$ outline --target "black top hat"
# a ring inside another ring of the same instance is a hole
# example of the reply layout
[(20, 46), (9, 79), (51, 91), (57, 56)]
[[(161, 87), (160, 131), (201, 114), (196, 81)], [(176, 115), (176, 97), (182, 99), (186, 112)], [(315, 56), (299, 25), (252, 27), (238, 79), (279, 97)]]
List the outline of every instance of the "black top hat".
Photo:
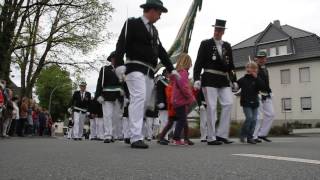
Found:
[(107, 59), (110, 63), (113, 57), (114, 58), (116, 56), (116, 52), (115, 51), (111, 52), (111, 53), (108, 57)]
[(82, 81), (79, 86), (86, 86), (88, 84), (84, 81)]
[(218, 28), (226, 29), (225, 24), (226, 26), (226, 21), (224, 20), (216, 19), (216, 21), (215, 25), (212, 25), (213, 27)]
[(159, 9), (163, 12), (166, 13), (168, 12), (167, 7), (166, 9), (163, 5), (163, 2), (160, 0), (146, 0), (146, 3), (139, 6), (144, 9), (147, 8), (154, 8)]

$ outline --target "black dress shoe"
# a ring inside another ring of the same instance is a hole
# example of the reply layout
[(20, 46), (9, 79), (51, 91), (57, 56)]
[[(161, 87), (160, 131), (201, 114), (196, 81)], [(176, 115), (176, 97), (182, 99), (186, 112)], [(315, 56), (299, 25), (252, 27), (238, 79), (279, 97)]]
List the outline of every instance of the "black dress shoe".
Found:
[(163, 139), (161, 140), (160, 140), (157, 142), (161, 145), (168, 145), (170, 143), (166, 141), (168, 140)]
[(203, 143), (207, 142), (207, 140), (201, 140), (202, 144)]
[(79, 141), (82, 141), (82, 138), (78, 138)]
[(79, 140), (77, 138), (73, 138), (74, 142), (75, 141)]
[(257, 144), (254, 139), (247, 139), (247, 143), (250, 144)]
[(255, 139), (253, 140), (257, 143), (261, 143), (263, 142), (259, 139)]
[(220, 141), (214, 140), (216, 141), (212, 141), (206, 143), (209, 145), (220, 145), (224, 144)]
[(225, 144), (231, 144), (234, 142), (232, 141), (231, 141), (225, 138), (219, 137), (218, 136), (216, 137), (217, 141), (220, 141), (224, 143)]
[(124, 141), (126, 144), (130, 144), (130, 138), (125, 138)]
[(145, 141), (140, 140), (135, 142), (134, 141), (131, 145), (131, 148), (142, 149), (146, 149), (150, 147), (148, 145), (143, 142)]
[(116, 140), (112, 138), (110, 141), (110, 142), (114, 143)]
[(267, 142), (273, 142), (265, 136), (259, 136), (258, 138), (263, 140)]
[(111, 143), (111, 140), (110, 139), (106, 139), (105, 138), (104, 143)]

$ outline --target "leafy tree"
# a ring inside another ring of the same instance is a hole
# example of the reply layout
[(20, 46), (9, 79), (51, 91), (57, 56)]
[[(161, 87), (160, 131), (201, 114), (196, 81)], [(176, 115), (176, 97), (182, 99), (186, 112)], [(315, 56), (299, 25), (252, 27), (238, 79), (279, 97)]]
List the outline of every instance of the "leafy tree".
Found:
[[(52, 116), (55, 121), (59, 119), (63, 119), (67, 113), (66, 110), (68, 108), (69, 104), (72, 94), (72, 82), (69, 72), (57, 65), (51, 65), (53, 66), (46, 67), (40, 74), (38, 79), (36, 83), (36, 94), (38, 97), (40, 102), (39, 105), (44, 108), (49, 109)], [(50, 96), (52, 93), (51, 102), (51, 106), (49, 105), (50, 101)], [(51, 107), (50, 110), (49, 106)]]
[[(5, 0), (0, 6), (0, 40), (5, 43), (0, 43), (0, 77), (7, 79), (11, 63), (18, 65), (21, 72), (21, 96), (27, 96), (32, 97), (32, 90), (42, 70), (47, 66), (54, 64), (69, 68), (85, 70), (96, 68), (97, 61), (87, 58), (86, 54), (103, 42), (110, 39), (111, 35), (107, 30), (106, 25), (109, 22), (113, 8), (108, 0), (27, 0)], [(6, 70), (1, 73), (5, 68)]]

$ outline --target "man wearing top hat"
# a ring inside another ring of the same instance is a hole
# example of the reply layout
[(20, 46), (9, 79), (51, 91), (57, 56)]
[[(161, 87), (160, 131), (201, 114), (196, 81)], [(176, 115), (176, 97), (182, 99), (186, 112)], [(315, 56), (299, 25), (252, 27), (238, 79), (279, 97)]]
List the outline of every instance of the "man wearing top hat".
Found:
[(254, 138), (257, 143), (260, 143), (262, 139), (263, 140), (267, 142), (271, 142), (271, 140), (267, 138), (267, 137), (272, 126), (273, 121), (275, 116), (273, 104), (272, 99), (272, 91), (270, 87), (269, 78), (269, 74), (265, 64), (266, 64), (267, 60), (267, 56), (266, 52), (262, 51), (259, 51), (256, 56), (255, 60), (259, 67), (258, 76), (259, 78), (263, 80), (266, 87), (265, 91), (261, 93), (261, 100), (259, 110), (259, 115), (254, 133)]
[[(194, 68), (194, 87), (198, 89), (202, 88), (205, 98), (207, 106), (207, 123), (208, 127), (207, 142), (208, 145), (221, 145), (222, 143), (229, 144), (233, 142), (228, 140), (233, 99), (232, 87), (236, 87), (236, 77), (234, 71), (235, 67), (233, 62), (232, 49), (229, 43), (222, 40), (222, 36), (224, 35), (226, 21), (217, 19), (216, 21), (214, 33), (214, 37), (207, 40), (202, 41), (198, 53)], [(222, 108), (219, 126), (216, 132), (215, 122), (216, 124), (217, 103), (218, 99)], [(200, 80), (200, 75), (203, 70), (203, 73)]]
[[(129, 18), (124, 25), (118, 40), (116, 48), (116, 67), (117, 65), (116, 73), (121, 80), (126, 76), (126, 81), (130, 94), (129, 116), (131, 140), (131, 148), (148, 148), (148, 145), (143, 141), (144, 137), (142, 132), (143, 120), (148, 101), (150, 102), (152, 92), (154, 88), (154, 79), (155, 69), (158, 64), (158, 59), (160, 59), (162, 64), (165, 66), (169, 73), (176, 75), (179, 79), (179, 74), (175, 71), (167, 53), (160, 42), (158, 32), (153, 24), (159, 20), (162, 13), (166, 13), (168, 10), (163, 5), (162, 0), (147, 0), (146, 3), (140, 6), (143, 10), (143, 16), (136, 18)], [(123, 58), (124, 54), (126, 54), (126, 63), (124, 63)]]
[(109, 143), (114, 142), (115, 131), (114, 130), (121, 122), (121, 111), (122, 91), (122, 86), (115, 72), (115, 52), (112, 52), (107, 59), (112, 65), (103, 66), (100, 71), (96, 89), (95, 97), (98, 102), (102, 104), (104, 128), (104, 143)]
[(87, 92), (86, 89), (86, 82), (81, 82), (79, 86), (80, 88), (80, 90), (79, 91), (75, 91), (71, 100), (71, 104), (72, 108), (68, 110), (73, 112), (73, 136), (74, 140), (82, 140), (84, 123), (87, 116), (90, 114), (88, 110), (90, 104), (91, 98), (91, 93)]

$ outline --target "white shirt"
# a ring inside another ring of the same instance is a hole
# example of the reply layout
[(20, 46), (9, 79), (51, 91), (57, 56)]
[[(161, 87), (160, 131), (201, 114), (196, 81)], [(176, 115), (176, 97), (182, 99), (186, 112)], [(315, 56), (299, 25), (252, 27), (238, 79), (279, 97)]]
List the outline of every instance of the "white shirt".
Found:
[(152, 36), (153, 34), (152, 35), (153, 31), (151, 31), (151, 24), (148, 23), (150, 22), (145, 16), (141, 16), (141, 18), (145, 26), (149, 33), (150, 32)]
[(217, 40), (213, 38), (215, 42), (218, 52), (220, 56), (221, 58), (222, 56), (222, 46), (224, 42), (221, 40)]

